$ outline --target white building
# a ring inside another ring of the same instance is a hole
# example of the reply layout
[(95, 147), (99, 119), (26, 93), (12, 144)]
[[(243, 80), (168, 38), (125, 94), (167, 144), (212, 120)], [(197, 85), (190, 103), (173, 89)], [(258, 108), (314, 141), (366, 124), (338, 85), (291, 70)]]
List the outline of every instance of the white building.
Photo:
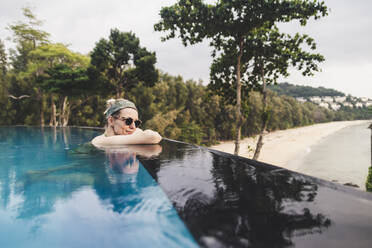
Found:
[(342, 103), (346, 101), (346, 96), (342, 97), (343, 96), (336, 96), (334, 100), (339, 103)]
[(367, 102), (368, 100), (368, 98), (366, 97), (362, 97), (359, 99), (363, 102)]
[(341, 106), (339, 104), (333, 103), (331, 105), (330, 103), (330, 108), (334, 110), (335, 111), (339, 110)]
[(333, 102), (333, 98), (334, 97), (326, 96), (322, 98), (323, 101), (329, 103)]
[(343, 105), (344, 107), (348, 107), (353, 108), (353, 105), (352, 104), (348, 102), (344, 102)]
[(360, 102), (357, 102), (355, 105), (356, 108), (362, 108), (363, 106), (364, 105)]
[(302, 103), (306, 102), (307, 100), (305, 98), (301, 97), (297, 97), (296, 100)]
[(314, 102), (315, 103), (321, 103), (321, 101), (322, 101), (320, 97), (314, 96), (312, 97), (310, 97), (310, 101)]
[(329, 104), (327, 103), (322, 102), (318, 104), (320, 105), (318, 106), (323, 107), (328, 109), (329, 108)]
[(366, 108), (367, 107), (372, 106), (372, 101), (369, 101), (365, 103)]

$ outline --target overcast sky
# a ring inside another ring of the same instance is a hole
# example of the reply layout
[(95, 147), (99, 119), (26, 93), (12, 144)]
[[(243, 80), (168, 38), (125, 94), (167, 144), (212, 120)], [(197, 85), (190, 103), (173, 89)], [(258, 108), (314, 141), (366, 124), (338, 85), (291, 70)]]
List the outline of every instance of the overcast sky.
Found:
[[(161, 33), (153, 31), (153, 26), (159, 19), (159, 12), (162, 6), (168, 6), (178, 1), (174, 0), (51, 0), (0, 0), (0, 40), (10, 36), (10, 32), (6, 30), (7, 24), (23, 19), (21, 8), (25, 6), (34, 7), (34, 12), (38, 18), (44, 20), (43, 30), (50, 32), (52, 41), (66, 43), (74, 51), (82, 53), (89, 53), (100, 38), (107, 38), (111, 28), (117, 28), (123, 32), (132, 31), (140, 38), (141, 45), (152, 51), (156, 51), (158, 68), (172, 75), (180, 75), (185, 79), (203, 80), (206, 84), (209, 79), (209, 67), (211, 63), (210, 49), (207, 43), (196, 45), (189, 47), (184, 47), (178, 38), (164, 42), (160, 41)], [(364, 0), (325, 0), (326, 5), (331, 9), (329, 16), (316, 21), (310, 21), (306, 27), (302, 27), (297, 23), (282, 26), (282, 30), (289, 33), (299, 32), (308, 34), (314, 38), (318, 44), (317, 51), (325, 56), (326, 61), (321, 64), (322, 72), (317, 73), (315, 77), (303, 77), (294, 71), (290, 77), (282, 80), (295, 84), (315, 86), (322, 86), (339, 90), (345, 93), (360, 97), (364, 96), (372, 98), (372, 16), (372, 1)], [(10, 46), (9, 42), (6, 42), (6, 47)]]

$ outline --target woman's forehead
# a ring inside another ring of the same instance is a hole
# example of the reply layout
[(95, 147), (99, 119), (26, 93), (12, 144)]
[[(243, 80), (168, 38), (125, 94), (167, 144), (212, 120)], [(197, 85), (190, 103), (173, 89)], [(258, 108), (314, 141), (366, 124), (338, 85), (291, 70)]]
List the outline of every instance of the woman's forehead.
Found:
[(121, 116), (126, 117), (130, 117), (138, 119), (138, 113), (135, 109), (131, 108), (124, 108), (126, 109), (122, 109), (120, 112)]

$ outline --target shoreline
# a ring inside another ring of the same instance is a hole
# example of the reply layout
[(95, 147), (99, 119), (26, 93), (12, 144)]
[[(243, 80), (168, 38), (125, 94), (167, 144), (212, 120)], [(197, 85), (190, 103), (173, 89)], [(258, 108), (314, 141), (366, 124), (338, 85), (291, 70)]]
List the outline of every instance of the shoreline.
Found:
[[(276, 131), (265, 134), (263, 140), (264, 144), (261, 151), (258, 161), (259, 161), (271, 164), (291, 170), (300, 172), (298, 169), (298, 164), (290, 161), (292, 161), (306, 155), (310, 151), (310, 147), (318, 143), (323, 139), (332, 134), (346, 127), (371, 122), (370, 120), (357, 120), (355, 121), (342, 121), (323, 123), (283, 130)], [(239, 156), (250, 158), (252, 158), (258, 137), (258, 135), (255, 137), (250, 137), (241, 139)], [(234, 148), (234, 141), (222, 141), (220, 144), (211, 146), (209, 148), (233, 154)]]

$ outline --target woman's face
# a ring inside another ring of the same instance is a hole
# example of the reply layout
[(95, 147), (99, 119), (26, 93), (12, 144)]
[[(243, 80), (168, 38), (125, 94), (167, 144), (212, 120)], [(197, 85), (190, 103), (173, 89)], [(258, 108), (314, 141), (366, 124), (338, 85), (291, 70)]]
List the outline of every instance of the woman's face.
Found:
[[(113, 130), (115, 135), (126, 135), (131, 134), (136, 130), (135, 121), (138, 120), (138, 113), (135, 109), (129, 108), (124, 108), (126, 109), (121, 109), (119, 113), (120, 114), (115, 117), (111, 116), (109, 118), (110, 127), (111, 126)], [(133, 120), (131, 124), (127, 125), (125, 120), (127, 119), (130, 118)]]

